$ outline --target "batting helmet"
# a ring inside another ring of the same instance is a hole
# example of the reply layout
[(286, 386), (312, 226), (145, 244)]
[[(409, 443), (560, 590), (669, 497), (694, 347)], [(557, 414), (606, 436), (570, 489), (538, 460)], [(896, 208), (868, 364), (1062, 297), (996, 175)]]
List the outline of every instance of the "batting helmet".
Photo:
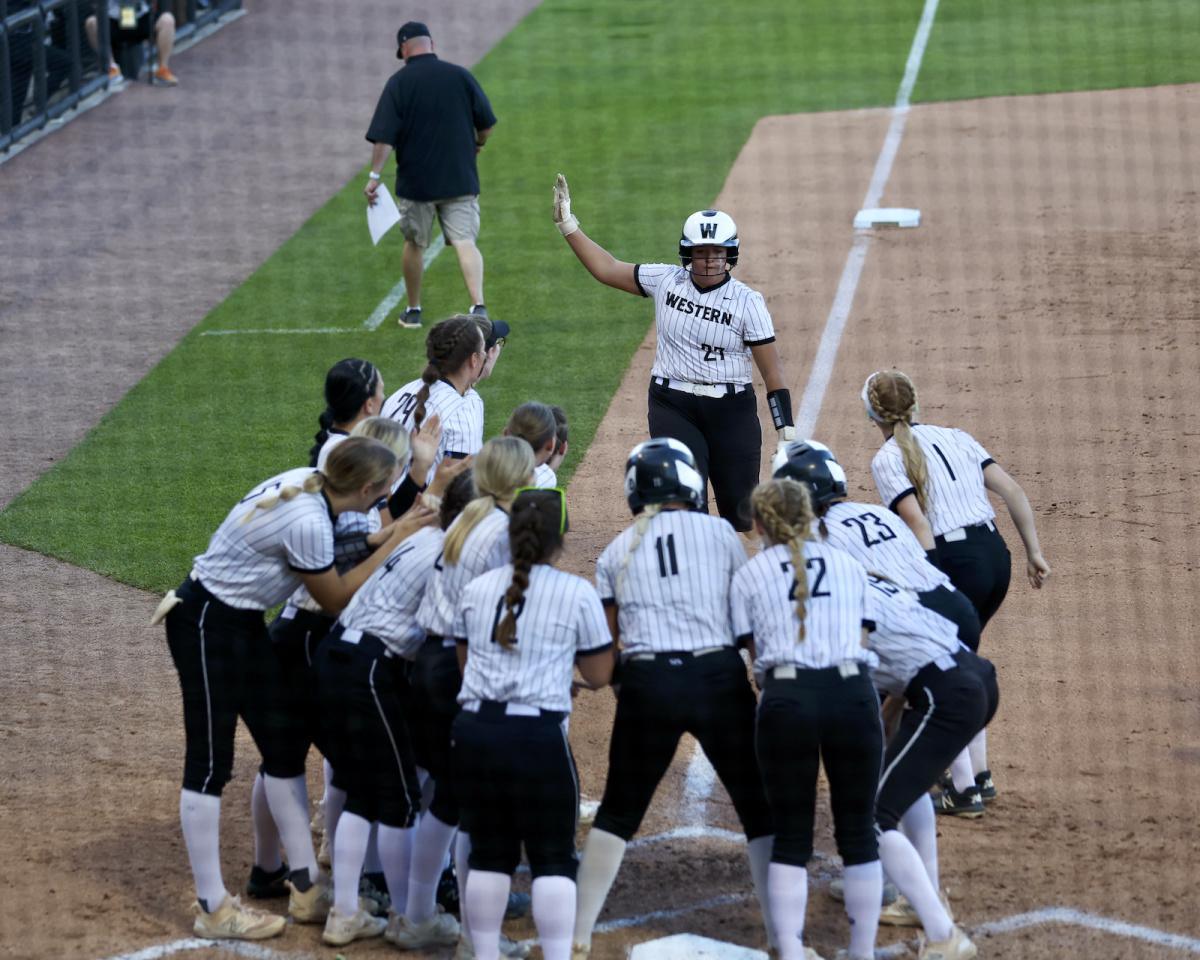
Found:
[(816, 440), (793, 440), (777, 452), (772, 464), (773, 478), (790, 478), (807, 486), (816, 505), (822, 506), (847, 497), (847, 486), (845, 472), (830, 449)]
[(704, 500), (704, 483), (697, 469), (693, 455), (686, 445), (674, 438), (655, 438), (639, 444), (630, 452), (626, 465), (625, 486), (626, 497), (632, 511), (636, 516), (646, 505), (677, 501), (684, 502), (696, 509), (702, 508)]
[(710, 209), (697, 212), (688, 217), (684, 224), (679, 245), (679, 255), (682, 265), (686, 267), (690, 266), (692, 259), (692, 248), (699, 246), (720, 246), (726, 249), (726, 261), (731, 267), (738, 263), (739, 242), (736, 224), (727, 213)]

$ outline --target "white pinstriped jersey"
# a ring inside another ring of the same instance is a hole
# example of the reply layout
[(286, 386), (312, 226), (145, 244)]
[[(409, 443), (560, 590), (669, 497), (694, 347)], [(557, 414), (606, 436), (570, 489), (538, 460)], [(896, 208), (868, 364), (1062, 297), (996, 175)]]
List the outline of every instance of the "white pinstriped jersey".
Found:
[(750, 346), (772, 342), (775, 338), (773, 323), (761, 294), (731, 277), (715, 287), (702, 291), (694, 284), (690, 272), (681, 267), (662, 264), (640, 264), (635, 267), (635, 279), (644, 296), (652, 298), (655, 306), (656, 352), (652, 372), (653, 376), (704, 384), (721, 383), (750, 384), (752, 377)]
[(540, 464), (535, 467), (533, 478), (533, 486), (540, 488), (552, 488), (557, 486), (557, 479), (555, 471), (547, 464)]
[(792, 595), (795, 576), (789, 548), (779, 544), (761, 552), (734, 575), (730, 596), (733, 630), (737, 638), (753, 635), (756, 654), (754, 670), (759, 675), (776, 666), (792, 665), (804, 669), (825, 669), (849, 661), (869, 662), (868, 652), (861, 644), (863, 626), (869, 626), (865, 613), (866, 572), (860, 563), (843, 551), (812, 541), (805, 541), (803, 551), (809, 593), (805, 605), (805, 640), (798, 642), (799, 621)]
[(417, 621), (417, 611), (434, 571), (434, 564), (442, 549), (444, 534), (439, 527), (426, 527), (404, 540), (355, 594), (340, 616), (342, 626), (378, 636), (393, 653), (411, 660), (424, 641), (425, 633)]
[(875, 624), (868, 636), (868, 646), (879, 658), (872, 675), (876, 687), (900, 696), (918, 671), (931, 662), (938, 661), (948, 669), (951, 664), (950, 657), (960, 649), (965, 649), (958, 639), (957, 628), (954, 623), (922, 605), (911, 592), (878, 577), (869, 577), (865, 600), (866, 617)]
[(636, 524), (623, 531), (606, 548), (597, 562), (596, 577), (598, 591), (605, 606), (616, 602), (623, 654), (696, 650), (734, 645), (729, 616), (729, 588), (734, 572), (746, 563), (746, 552), (731, 525), (721, 518), (685, 510), (668, 510), (653, 517), (632, 556), (628, 550), (636, 535)]
[[(927, 517), (935, 537), (957, 528), (985, 523), (994, 519), (995, 515), (984, 486), (983, 469), (994, 460), (971, 435), (959, 429), (914, 423), (912, 431), (925, 457), (929, 479), (927, 487), (928, 503)], [(915, 490), (904, 469), (902, 453), (894, 438), (889, 438), (873, 457), (871, 469), (882, 502), (893, 510), (901, 499)]]
[[(341, 574), (359, 564), (370, 555), (371, 549), (366, 546), (363, 536), (377, 531), (382, 528), (382, 522), (378, 509), (373, 509), (366, 513), (346, 511), (338, 515), (334, 524), (335, 567)], [(318, 613), (324, 612), (319, 603), (313, 598), (305, 585), (301, 584), (288, 600), (282, 615), (283, 619), (289, 619), (297, 609)]]
[(926, 559), (925, 552), (916, 537), (899, 517), (880, 506), (841, 500), (831, 505), (825, 515), (826, 543), (848, 553), (860, 562), (868, 571), (880, 573), (908, 589), (923, 592), (942, 586), (953, 589), (949, 577)]
[[(431, 483), (437, 467), (446, 456), (462, 457), (478, 453), (483, 443), (483, 405), (477, 394), (478, 404), (470, 398), (471, 390), (464, 396), (445, 380), (438, 380), (431, 386), (425, 409), (427, 418), (436, 412), (440, 417), (442, 432), (438, 450), (424, 484)], [(388, 397), (381, 409), (381, 415), (399, 421), (411, 432), (413, 428), (413, 417), (417, 404), (417, 395), (424, 383), (418, 379), (405, 385)]]
[(258, 485), (235, 506), (213, 535), (206, 551), (195, 559), (194, 568), (204, 586), (226, 604), (239, 609), (265, 610), (284, 601), (301, 582), (299, 572), (320, 573), (334, 566), (334, 519), (328, 502), (322, 493), (300, 493), (288, 501), (279, 501), (269, 510), (255, 510), (256, 502), (289, 486), (299, 488), (314, 471), (305, 467), (286, 471)]
[(515, 645), (507, 650), (494, 638), (494, 631), (505, 613), (504, 597), (512, 581), (513, 565), (507, 564), (475, 578), (464, 588), (453, 631), (455, 638), (467, 641), (468, 650), (459, 703), (484, 700), (523, 704), (547, 710), (570, 712), (572, 701), (570, 693), (576, 655), (600, 652), (613, 643), (600, 601), (594, 587), (584, 579), (543, 564), (532, 567), (529, 584), (517, 608)]
[[(440, 553), (434, 563), (434, 574), (429, 583), (417, 614), (418, 622), (427, 634), (449, 637), (453, 628), (458, 605), (462, 591), (471, 580), (483, 573), (508, 563), (511, 557), (509, 539), (509, 514), (497, 507), (471, 530), (464, 543), (457, 564), (447, 564)], [(451, 533), (462, 519), (461, 514), (446, 532)]]
[(323, 444), (318, 453), (316, 469), (323, 470), (326, 461), (331, 451), (340, 443), (348, 438), (349, 434), (340, 430), (336, 431), (331, 430), (326, 440)]

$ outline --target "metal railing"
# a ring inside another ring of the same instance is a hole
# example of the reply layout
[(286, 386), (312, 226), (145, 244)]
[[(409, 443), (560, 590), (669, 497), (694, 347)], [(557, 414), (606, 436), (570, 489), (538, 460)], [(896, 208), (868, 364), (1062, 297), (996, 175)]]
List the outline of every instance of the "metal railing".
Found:
[[(0, 153), (8, 150), (13, 144), (76, 108), (84, 99), (108, 87), (112, 83), (107, 72), (110, 44), (110, 29), (107, 0), (0, 0)], [(177, 19), (176, 44), (242, 7), (242, 0), (159, 0), (151, 3), (152, 23), (161, 12), (171, 11)], [(85, 36), (84, 21), (95, 16), (99, 52), (92, 49)]]

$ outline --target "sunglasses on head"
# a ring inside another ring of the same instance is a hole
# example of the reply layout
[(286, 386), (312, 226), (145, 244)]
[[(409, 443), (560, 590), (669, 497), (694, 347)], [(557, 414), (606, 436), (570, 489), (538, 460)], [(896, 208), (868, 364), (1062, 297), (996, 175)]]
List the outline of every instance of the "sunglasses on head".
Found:
[(558, 487), (546, 487), (524, 486), (517, 488), (514, 494), (514, 501), (522, 492), (549, 493), (555, 494), (559, 497), (560, 511), (559, 532), (560, 536), (566, 532), (567, 528), (567, 513), (565, 495), (565, 490)]

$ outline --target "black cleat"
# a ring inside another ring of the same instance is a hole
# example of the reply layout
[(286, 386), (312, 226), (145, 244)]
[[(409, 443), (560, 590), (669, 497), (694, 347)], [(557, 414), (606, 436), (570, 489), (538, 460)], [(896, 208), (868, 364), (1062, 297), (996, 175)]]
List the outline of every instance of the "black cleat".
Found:
[(978, 786), (973, 786), (960, 793), (951, 786), (944, 787), (934, 798), (935, 811), (939, 814), (961, 817), (967, 819), (976, 819), (982, 817), (985, 811), (984, 805)]
[(422, 326), (422, 312), (420, 307), (408, 307), (398, 319), (398, 325), (403, 328), (410, 329), (420, 329)]
[(246, 893), (249, 897), (257, 899), (275, 899), (289, 896), (289, 891), (284, 882), (289, 877), (289, 868), (285, 861), (277, 871), (267, 871), (256, 865), (253, 866), (246, 887)]
[(976, 787), (978, 788), (982, 799), (985, 804), (989, 803), (997, 797), (997, 791), (990, 770), (985, 770), (976, 775), (975, 780)]

